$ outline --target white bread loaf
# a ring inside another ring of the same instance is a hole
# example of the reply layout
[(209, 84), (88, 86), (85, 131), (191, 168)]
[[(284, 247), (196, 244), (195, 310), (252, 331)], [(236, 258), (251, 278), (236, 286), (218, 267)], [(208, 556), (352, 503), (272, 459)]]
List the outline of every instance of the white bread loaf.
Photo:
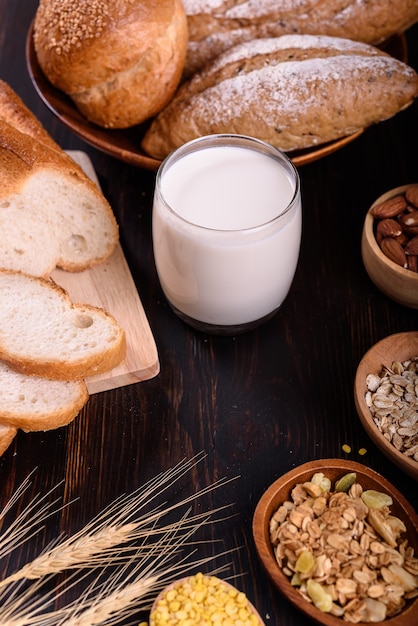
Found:
[(18, 429), (12, 426), (9, 426), (5, 424), (0, 424), (0, 457), (7, 450), (14, 439), (17, 433)]
[(88, 400), (89, 396), (85, 382), (81, 380), (70, 381), (45, 379), (41, 377), (25, 375), (12, 369), (0, 360), (0, 454), (2, 454), (1, 447), (7, 448), (19, 428), (27, 432), (42, 431), (50, 430), (67, 425), (77, 416)]
[(70, 96), (77, 107), (90, 121), (107, 128), (126, 128), (137, 124), (154, 115), (165, 106), (175, 92), (182, 75), (187, 47), (187, 23), (182, 0), (40, 0), (34, 22), (34, 46), (39, 64), (46, 76), (53, 85)]
[(66, 291), (52, 281), (27, 275), (19, 272), (0, 270), (0, 358), (13, 369), (25, 374), (58, 380), (77, 380), (112, 369), (125, 358), (126, 340), (124, 331), (113, 317), (101, 308), (80, 304), (73, 304)]
[(418, 21), (418, 2), (414, 0), (237, 0), (183, 0), (188, 21), (189, 41), (185, 67), (185, 75), (189, 76), (225, 50), (242, 42), (264, 37), (276, 37), (285, 34), (310, 34), (334, 36), (360, 41), (375, 45), (407, 29)]
[(2, 182), (0, 193), (0, 232), (0, 267), (18, 270), (46, 278), (56, 266), (69, 271), (81, 271), (102, 262), (111, 255), (119, 239), (118, 225), (111, 208), (101, 192), (82, 170), (51, 138), (36, 118), (6, 83), (0, 81), (0, 175)]
[(411, 104), (418, 95), (418, 76), (412, 68), (370, 45), (334, 37), (304, 35), (285, 35), (277, 38), (253, 40), (232, 48), (221, 55), (181, 86), (172, 101), (152, 122), (142, 141), (143, 150), (153, 157), (161, 159), (182, 144), (197, 137), (215, 133), (234, 133), (248, 135), (264, 140), (286, 152), (290, 152), (325, 143), (353, 133), (392, 116)]

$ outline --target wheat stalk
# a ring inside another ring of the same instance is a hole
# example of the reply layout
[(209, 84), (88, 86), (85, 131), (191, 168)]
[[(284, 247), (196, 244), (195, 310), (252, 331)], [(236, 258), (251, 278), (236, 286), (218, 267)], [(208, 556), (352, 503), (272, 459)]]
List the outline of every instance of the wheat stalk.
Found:
[[(115, 501), (76, 534), (68, 539), (62, 539), (54, 546), (50, 546), (41, 554), (32, 561), (0, 582), (0, 588), (21, 579), (36, 579), (51, 574), (56, 574), (68, 569), (87, 567), (92, 568), (114, 559), (122, 559), (123, 555), (119, 548), (121, 544), (150, 538), (152, 535), (166, 533), (167, 527), (159, 528), (154, 526), (163, 516), (227, 482), (219, 481), (180, 502), (162, 509), (162, 505), (138, 517), (140, 521), (128, 522), (132, 517), (138, 515), (138, 511), (162, 493), (162, 487), (166, 489), (182, 476), (193, 466), (193, 461), (184, 464), (180, 464), (153, 479), (142, 488), (127, 496), (121, 497)], [(200, 516), (189, 519), (184, 523), (195, 525)], [(144, 550), (150, 549), (145, 545)]]
[[(64, 507), (54, 508), (59, 500), (58, 498), (49, 503), (44, 503), (54, 490), (58, 488), (61, 483), (59, 483), (49, 491), (42, 497), (38, 494), (34, 496), (32, 500), (5, 530), (0, 536), (0, 559), (14, 550), (20, 545), (29, 540), (37, 533), (46, 519)], [(35, 470), (33, 470), (12, 496), (0, 513), (0, 521), (3, 521), (19, 499), (30, 486), (30, 478)]]
[[(208, 557), (190, 564), (190, 554), (180, 559), (179, 551), (190, 545), (192, 536), (216, 514), (225, 509), (225, 506), (192, 516), (190, 507), (178, 521), (160, 526), (163, 517), (233, 479), (221, 480), (170, 506), (160, 505), (148, 512), (143, 509), (202, 459), (203, 455), (198, 455), (189, 461), (183, 462), (154, 478), (132, 494), (118, 498), (73, 537), (58, 540), (32, 561), (0, 582), (0, 625), (5, 626), (90, 626), (103, 623), (116, 624), (143, 608), (150, 608), (152, 596), (179, 575), (187, 573), (193, 565), (206, 563), (216, 557)], [(97, 573), (93, 583), (73, 602), (56, 611), (46, 612), (57, 598), (87, 577), (78, 571), (83, 567)], [(52, 592), (44, 592), (44, 585), (49, 584), (53, 575), (72, 569), (77, 570)], [(42, 505), (38, 522), (51, 514), (50, 506)], [(23, 542), (23, 534), (15, 527), (13, 531)], [(24, 580), (37, 580), (28, 586), (23, 587)], [(104, 570), (107, 574), (105, 582), (101, 582)], [(32, 534), (32, 524), (28, 522), (27, 527)], [(139, 545), (127, 545), (138, 541), (143, 542)], [(24, 493), (25, 486), (16, 493)], [(36, 595), (42, 590), (41, 599)], [(11, 500), (16, 503), (17, 495)], [(172, 566), (173, 559), (179, 560)]]

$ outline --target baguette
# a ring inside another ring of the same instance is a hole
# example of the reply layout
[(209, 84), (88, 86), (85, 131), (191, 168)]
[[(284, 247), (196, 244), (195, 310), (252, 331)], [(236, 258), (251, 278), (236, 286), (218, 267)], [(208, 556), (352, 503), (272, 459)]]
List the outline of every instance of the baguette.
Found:
[(10, 368), (24, 374), (37, 376), (55, 380), (78, 380), (110, 370), (125, 358), (126, 343), (125, 332), (111, 315), (102, 309), (85, 304), (73, 304), (65, 290), (51, 280), (42, 279), (14, 271), (0, 270), (0, 357)]
[(19, 428), (26, 432), (45, 431), (68, 425), (79, 413), (90, 398), (84, 380), (69, 381), (59, 380), (51, 380), (35, 376), (28, 376), (12, 369), (5, 363), (0, 361), (0, 455), (8, 447)]
[(306, 35), (285, 35), (277, 38), (253, 40), (232, 48), (221, 55), (181, 86), (173, 100), (152, 122), (142, 141), (142, 149), (154, 158), (162, 159), (173, 150), (188, 141), (203, 135), (222, 133), (234, 133), (253, 136), (266, 141), (287, 153), (325, 143), (353, 133), (391, 117), (411, 104), (418, 95), (418, 75), (413, 69), (373, 46), (341, 38)]
[(100, 0), (40, 0), (34, 22), (34, 46), (39, 64), (45, 75), (53, 85), (67, 94), (87, 119), (104, 128), (124, 128), (136, 125), (154, 115), (165, 106), (174, 93), (181, 79), (187, 48), (187, 20), (181, 0)]
[(35, 117), (7, 84), (0, 80), (0, 174), (2, 181), (0, 192), (0, 228), (2, 235), (0, 242), (0, 267), (17, 270), (47, 278), (56, 266), (69, 271), (82, 271), (106, 260), (114, 250), (119, 240), (118, 226), (111, 207), (98, 188), (83, 171), (53, 140)]
[(313, 34), (340, 37), (377, 45), (394, 35), (404, 31), (418, 21), (418, 2), (414, 0), (260, 0), (256, 2), (249, 0), (237, 0), (232, 3), (228, 0), (183, 0), (188, 22), (189, 40), (184, 73), (188, 77), (228, 48), (256, 38), (275, 37), (285, 34)]

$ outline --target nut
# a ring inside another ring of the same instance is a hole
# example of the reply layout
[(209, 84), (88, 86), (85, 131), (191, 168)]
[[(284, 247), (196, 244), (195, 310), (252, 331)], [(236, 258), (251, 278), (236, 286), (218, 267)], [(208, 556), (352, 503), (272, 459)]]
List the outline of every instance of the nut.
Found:
[(380, 246), (384, 254), (391, 260), (395, 263), (402, 267), (407, 268), (407, 261), (405, 252), (403, 248), (399, 242), (394, 239), (390, 237), (386, 237), (381, 241)]
[(371, 214), (376, 218), (380, 219), (391, 218), (395, 217), (399, 215), (405, 211), (407, 204), (406, 199), (404, 195), (398, 195), (389, 199), (384, 202), (374, 206), (371, 210)]
[(402, 233), (402, 227), (398, 221), (391, 218), (386, 218), (381, 220), (377, 223), (376, 232), (376, 239), (379, 241), (386, 237), (392, 237), (394, 238), (400, 236)]
[(405, 197), (408, 203), (413, 205), (414, 207), (418, 208), (418, 184), (414, 184), (409, 186), (405, 193)]
[(418, 184), (407, 186), (405, 192), (396, 195), (383, 202), (376, 205), (370, 209), (370, 214), (375, 218), (374, 225), (374, 232), (377, 243), (383, 252), (391, 261), (404, 268), (418, 274), (418, 259), (413, 257), (418, 257)]
[(405, 247), (405, 254), (410, 255), (418, 255), (418, 235), (416, 235), (416, 236), (409, 240)]

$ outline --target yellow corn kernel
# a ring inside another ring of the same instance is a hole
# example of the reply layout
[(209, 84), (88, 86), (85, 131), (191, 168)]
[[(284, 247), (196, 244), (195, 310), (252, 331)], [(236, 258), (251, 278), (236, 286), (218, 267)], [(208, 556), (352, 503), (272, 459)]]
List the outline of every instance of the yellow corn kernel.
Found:
[(252, 612), (245, 594), (228, 586), (215, 576), (207, 576), (199, 573), (179, 583), (164, 594), (162, 600), (157, 603), (156, 607), (151, 613), (149, 626), (216, 626), (260, 626), (259, 618)]

